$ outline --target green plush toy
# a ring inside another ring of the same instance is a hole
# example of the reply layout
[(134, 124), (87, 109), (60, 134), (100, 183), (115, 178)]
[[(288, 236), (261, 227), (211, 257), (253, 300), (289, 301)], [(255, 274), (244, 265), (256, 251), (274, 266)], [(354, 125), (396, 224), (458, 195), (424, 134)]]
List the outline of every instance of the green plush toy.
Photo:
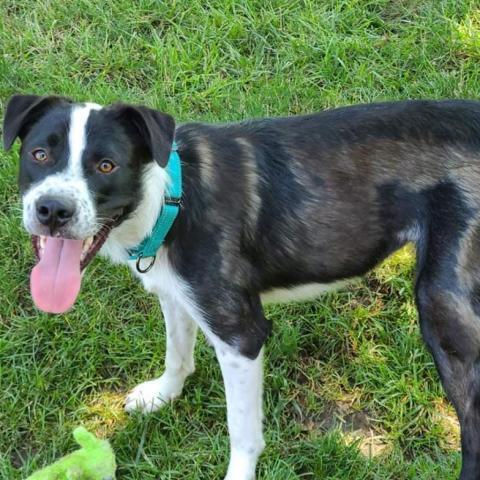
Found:
[(114, 480), (116, 467), (115, 456), (111, 447), (108, 441), (98, 439), (91, 433), (81, 426), (74, 430), (73, 435), (76, 441), (82, 448), (70, 454), (65, 456), (50, 466), (36, 472), (25, 480)]

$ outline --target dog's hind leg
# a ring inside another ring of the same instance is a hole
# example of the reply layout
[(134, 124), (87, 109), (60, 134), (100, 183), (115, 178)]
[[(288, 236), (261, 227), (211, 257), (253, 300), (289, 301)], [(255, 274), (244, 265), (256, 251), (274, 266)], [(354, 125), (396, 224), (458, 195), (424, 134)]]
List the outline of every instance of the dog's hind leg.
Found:
[(158, 378), (143, 383), (134, 388), (127, 398), (125, 407), (127, 411), (141, 410), (145, 413), (154, 411), (181, 394), (185, 380), (194, 370), (194, 354), (197, 326), (181, 306), (170, 300), (161, 300), (162, 310), (166, 326), (166, 346), (165, 369), (163, 375)]
[(420, 259), (421, 263), (416, 289), (416, 297), (423, 336), (432, 353), (443, 384), (449, 398), (456, 410), (460, 422), (461, 430), (462, 464), (460, 480), (480, 480), (480, 305), (479, 301), (480, 281), (480, 229), (468, 229), (453, 242), (446, 242), (446, 237), (439, 238), (436, 244)]

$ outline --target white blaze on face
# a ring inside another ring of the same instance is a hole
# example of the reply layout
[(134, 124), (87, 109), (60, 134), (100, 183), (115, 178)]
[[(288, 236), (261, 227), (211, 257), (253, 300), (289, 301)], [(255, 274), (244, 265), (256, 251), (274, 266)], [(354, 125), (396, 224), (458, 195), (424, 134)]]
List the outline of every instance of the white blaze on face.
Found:
[(87, 135), (88, 133), (86, 128), (89, 117), (92, 110), (100, 110), (102, 107), (98, 104), (88, 103), (84, 105), (74, 107), (71, 114), (68, 142), (69, 146), (69, 153), (68, 170), (73, 178), (83, 178), (82, 159), (83, 154), (87, 141)]

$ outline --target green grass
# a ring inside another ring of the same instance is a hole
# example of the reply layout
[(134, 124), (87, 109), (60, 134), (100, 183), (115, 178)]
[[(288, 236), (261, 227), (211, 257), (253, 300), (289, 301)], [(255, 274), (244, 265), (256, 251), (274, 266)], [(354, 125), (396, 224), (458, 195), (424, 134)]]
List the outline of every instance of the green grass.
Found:
[[(147, 104), (173, 113), (178, 120), (228, 121), (258, 116), (297, 114), (339, 105), (387, 99), (477, 97), (480, 86), (480, 9), (473, 0), (280, 0), (218, 1), (90, 0), (66, 1), (4, 0), (0, 1), (0, 113), (13, 92), (57, 93), (104, 103), (120, 100)], [(28, 275), (33, 261), (28, 238), (21, 228), (19, 201), (15, 184), (16, 152), (0, 154), (0, 479), (18, 479), (72, 449), (71, 428), (81, 423), (110, 438), (118, 455), (119, 479), (221, 479), (227, 464), (227, 439), (224, 396), (218, 367), (210, 348), (201, 339), (197, 351), (197, 369), (180, 400), (149, 417), (123, 415), (121, 400), (131, 387), (163, 371), (164, 329), (156, 299), (145, 293), (123, 268), (113, 267), (98, 258), (87, 271), (80, 299), (73, 312), (61, 317), (42, 315), (33, 308), (28, 289)], [(276, 325), (266, 353), (266, 448), (259, 467), (260, 479), (454, 479), (459, 470), (458, 431), (431, 360), (420, 339), (412, 296), (413, 257), (405, 250), (345, 292), (329, 295), (317, 302), (268, 308), (267, 315)], [(370, 458), (367, 445), (373, 436), (376, 454)]]

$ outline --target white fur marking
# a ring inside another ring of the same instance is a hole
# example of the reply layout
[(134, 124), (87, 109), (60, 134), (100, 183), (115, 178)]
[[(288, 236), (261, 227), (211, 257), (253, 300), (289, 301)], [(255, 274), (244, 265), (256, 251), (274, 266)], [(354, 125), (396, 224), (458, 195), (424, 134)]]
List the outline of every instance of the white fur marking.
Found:
[(261, 297), (262, 303), (281, 303), (288, 302), (312, 300), (321, 296), (322, 294), (341, 289), (353, 281), (349, 280), (347, 281), (343, 281), (333, 282), (328, 284), (312, 283), (289, 288), (281, 288), (269, 290), (261, 293)]
[(69, 173), (72, 177), (83, 178), (82, 157), (87, 141), (87, 137), (88, 133), (86, 127), (90, 114), (92, 110), (98, 110), (103, 108), (99, 105), (91, 103), (86, 104), (73, 107), (70, 119), (70, 125), (68, 141), (69, 141), (69, 160), (68, 167)]
[(261, 209), (261, 198), (259, 194), (260, 178), (257, 169), (257, 165), (253, 145), (245, 138), (240, 137), (235, 139), (244, 153), (243, 158), (243, 165), (245, 172), (246, 185), (245, 186), (246, 201), (248, 205), (247, 215), (249, 227), (248, 233), (253, 236), (255, 232), (257, 224), (259, 213)]
[(206, 140), (202, 138), (199, 143), (197, 147), (198, 153), (200, 160), (200, 176), (202, 184), (210, 187), (215, 184), (213, 182), (215, 169), (214, 166), (213, 154), (210, 146)]

